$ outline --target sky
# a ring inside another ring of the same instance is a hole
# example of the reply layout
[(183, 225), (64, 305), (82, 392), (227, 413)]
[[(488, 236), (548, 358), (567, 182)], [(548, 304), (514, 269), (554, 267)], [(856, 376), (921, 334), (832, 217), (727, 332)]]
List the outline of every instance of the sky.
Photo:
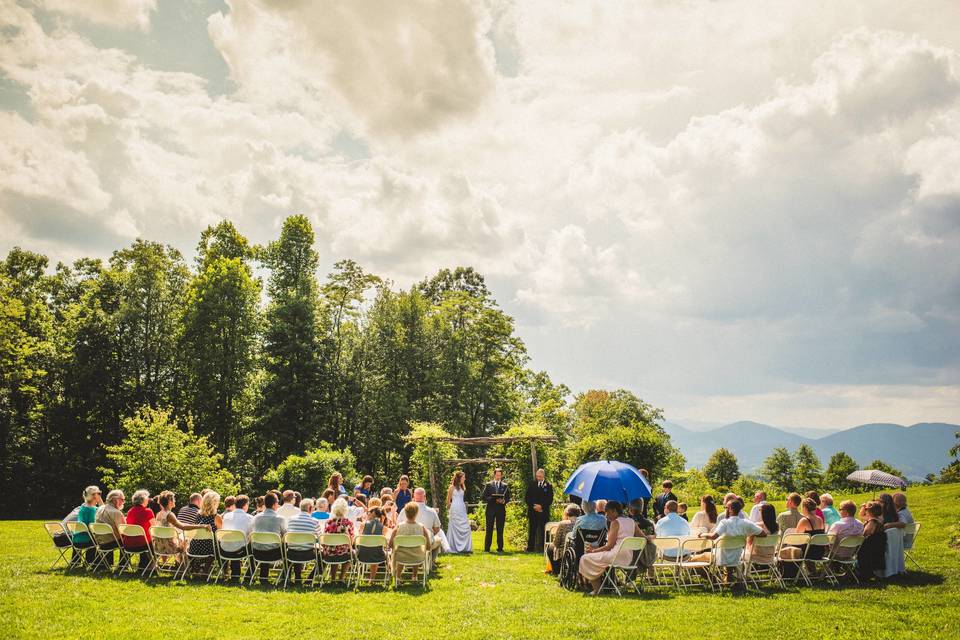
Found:
[(288, 0), (0, 0), (0, 253), (18, 245), (66, 262), (82, 256), (105, 256), (139, 237), (169, 243), (191, 256), (202, 229), (227, 217), (255, 243), (274, 239), (285, 216), (303, 213), (314, 223), (324, 270), (347, 257), (404, 288), (443, 267), (470, 265), (481, 271), (527, 345), (533, 366), (577, 392), (592, 388), (628, 388), (678, 422), (719, 423), (748, 419), (784, 426), (844, 428), (867, 422), (960, 421), (960, 3), (955, 1), (657, 2), (431, 1), (401, 3)]

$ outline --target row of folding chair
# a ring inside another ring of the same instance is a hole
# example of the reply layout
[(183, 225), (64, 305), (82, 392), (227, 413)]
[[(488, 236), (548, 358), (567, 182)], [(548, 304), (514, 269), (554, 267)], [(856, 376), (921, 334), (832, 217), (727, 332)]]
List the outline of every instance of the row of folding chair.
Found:
[[(373, 581), (365, 578), (375, 566), (382, 577), (381, 584), (387, 587), (392, 579), (395, 588), (419, 573), (417, 580), (425, 588), (431, 569), (431, 554), (422, 535), (400, 535), (394, 539), (394, 548), (414, 548), (423, 550), (423, 559), (415, 562), (366, 562), (360, 559), (360, 550), (380, 548), (388, 553), (386, 536), (380, 535), (360, 535), (353, 541), (345, 534), (289, 532), (282, 537), (276, 533), (252, 532), (249, 539), (240, 531), (219, 530), (215, 533), (202, 529), (181, 532), (171, 527), (155, 526), (150, 528), (151, 543), (146, 546), (131, 546), (125, 541), (144, 537), (144, 530), (138, 525), (120, 525), (120, 539), (109, 524), (68, 522), (66, 530), (58, 521), (43, 524), (59, 553), (50, 569), (56, 568), (62, 560), (67, 570), (80, 566), (92, 572), (104, 568), (116, 573), (133, 566), (133, 557), (147, 553), (151, 561), (138, 569), (143, 577), (168, 575), (176, 579), (187, 579), (191, 569), (209, 564), (205, 580), (217, 582), (226, 575), (226, 569), (232, 565), (246, 571), (245, 579), (249, 584), (264, 569), (268, 581), (286, 586), (297, 569), (309, 575), (309, 584), (322, 586), (335, 569), (348, 571), (347, 586)], [(345, 558), (324, 558), (320, 552), (322, 546), (334, 547), (343, 546), (350, 549)], [(117, 550), (122, 556), (116, 567), (110, 567), (110, 559)], [(191, 544), (209, 540), (209, 546)], [(65, 554), (73, 549), (73, 560)], [(92, 561), (87, 558), (88, 550), (93, 557)]]

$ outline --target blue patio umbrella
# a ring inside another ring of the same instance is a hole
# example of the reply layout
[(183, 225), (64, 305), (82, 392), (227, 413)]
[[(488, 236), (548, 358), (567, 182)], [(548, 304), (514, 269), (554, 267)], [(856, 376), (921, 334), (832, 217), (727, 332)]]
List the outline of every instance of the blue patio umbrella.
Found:
[(625, 504), (635, 499), (652, 497), (651, 486), (636, 468), (628, 464), (616, 461), (602, 460), (583, 464), (569, 477), (564, 489), (564, 494), (575, 495), (583, 499), (592, 501), (600, 499), (616, 500)]

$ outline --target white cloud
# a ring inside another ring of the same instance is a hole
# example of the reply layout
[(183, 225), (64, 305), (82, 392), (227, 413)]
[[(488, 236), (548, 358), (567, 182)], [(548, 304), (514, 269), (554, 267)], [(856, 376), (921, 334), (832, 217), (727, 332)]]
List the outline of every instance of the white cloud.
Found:
[(156, 10), (157, 0), (37, 0), (38, 4), (48, 10), (78, 18), (94, 23), (113, 27), (124, 28), (135, 27), (142, 31), (148, 31), (150, 26), (151, 13)]

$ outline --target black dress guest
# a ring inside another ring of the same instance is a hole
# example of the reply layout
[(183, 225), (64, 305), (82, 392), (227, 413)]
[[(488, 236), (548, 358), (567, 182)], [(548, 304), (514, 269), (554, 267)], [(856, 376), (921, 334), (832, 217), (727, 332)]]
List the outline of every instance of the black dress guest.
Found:
[(544, 469), (537, 469), (535, 480), (528, 485), (525, 495), (525, 502), (528, 508), (527, 512), (528, 522), (528, 538), (526, 551), (530, 552), (534, 551), (539, 552), (543, 551), (545, 535), (545, 526), (549, 520), (550, 510), (553, 500), (553, 487), (545, 478)]
[(496, 468), (493, 480), (485, 485), (481, 498), (486, 505), (485, 530), (485, 537), (484, 550), (489, 553), (491, 545), (494, 528), (496, 528), (498, 553), (503, 551), (503, 533), (505, 521), (505, 505), (509, 500), (510, 488), (502, 479), (502, 469)]

